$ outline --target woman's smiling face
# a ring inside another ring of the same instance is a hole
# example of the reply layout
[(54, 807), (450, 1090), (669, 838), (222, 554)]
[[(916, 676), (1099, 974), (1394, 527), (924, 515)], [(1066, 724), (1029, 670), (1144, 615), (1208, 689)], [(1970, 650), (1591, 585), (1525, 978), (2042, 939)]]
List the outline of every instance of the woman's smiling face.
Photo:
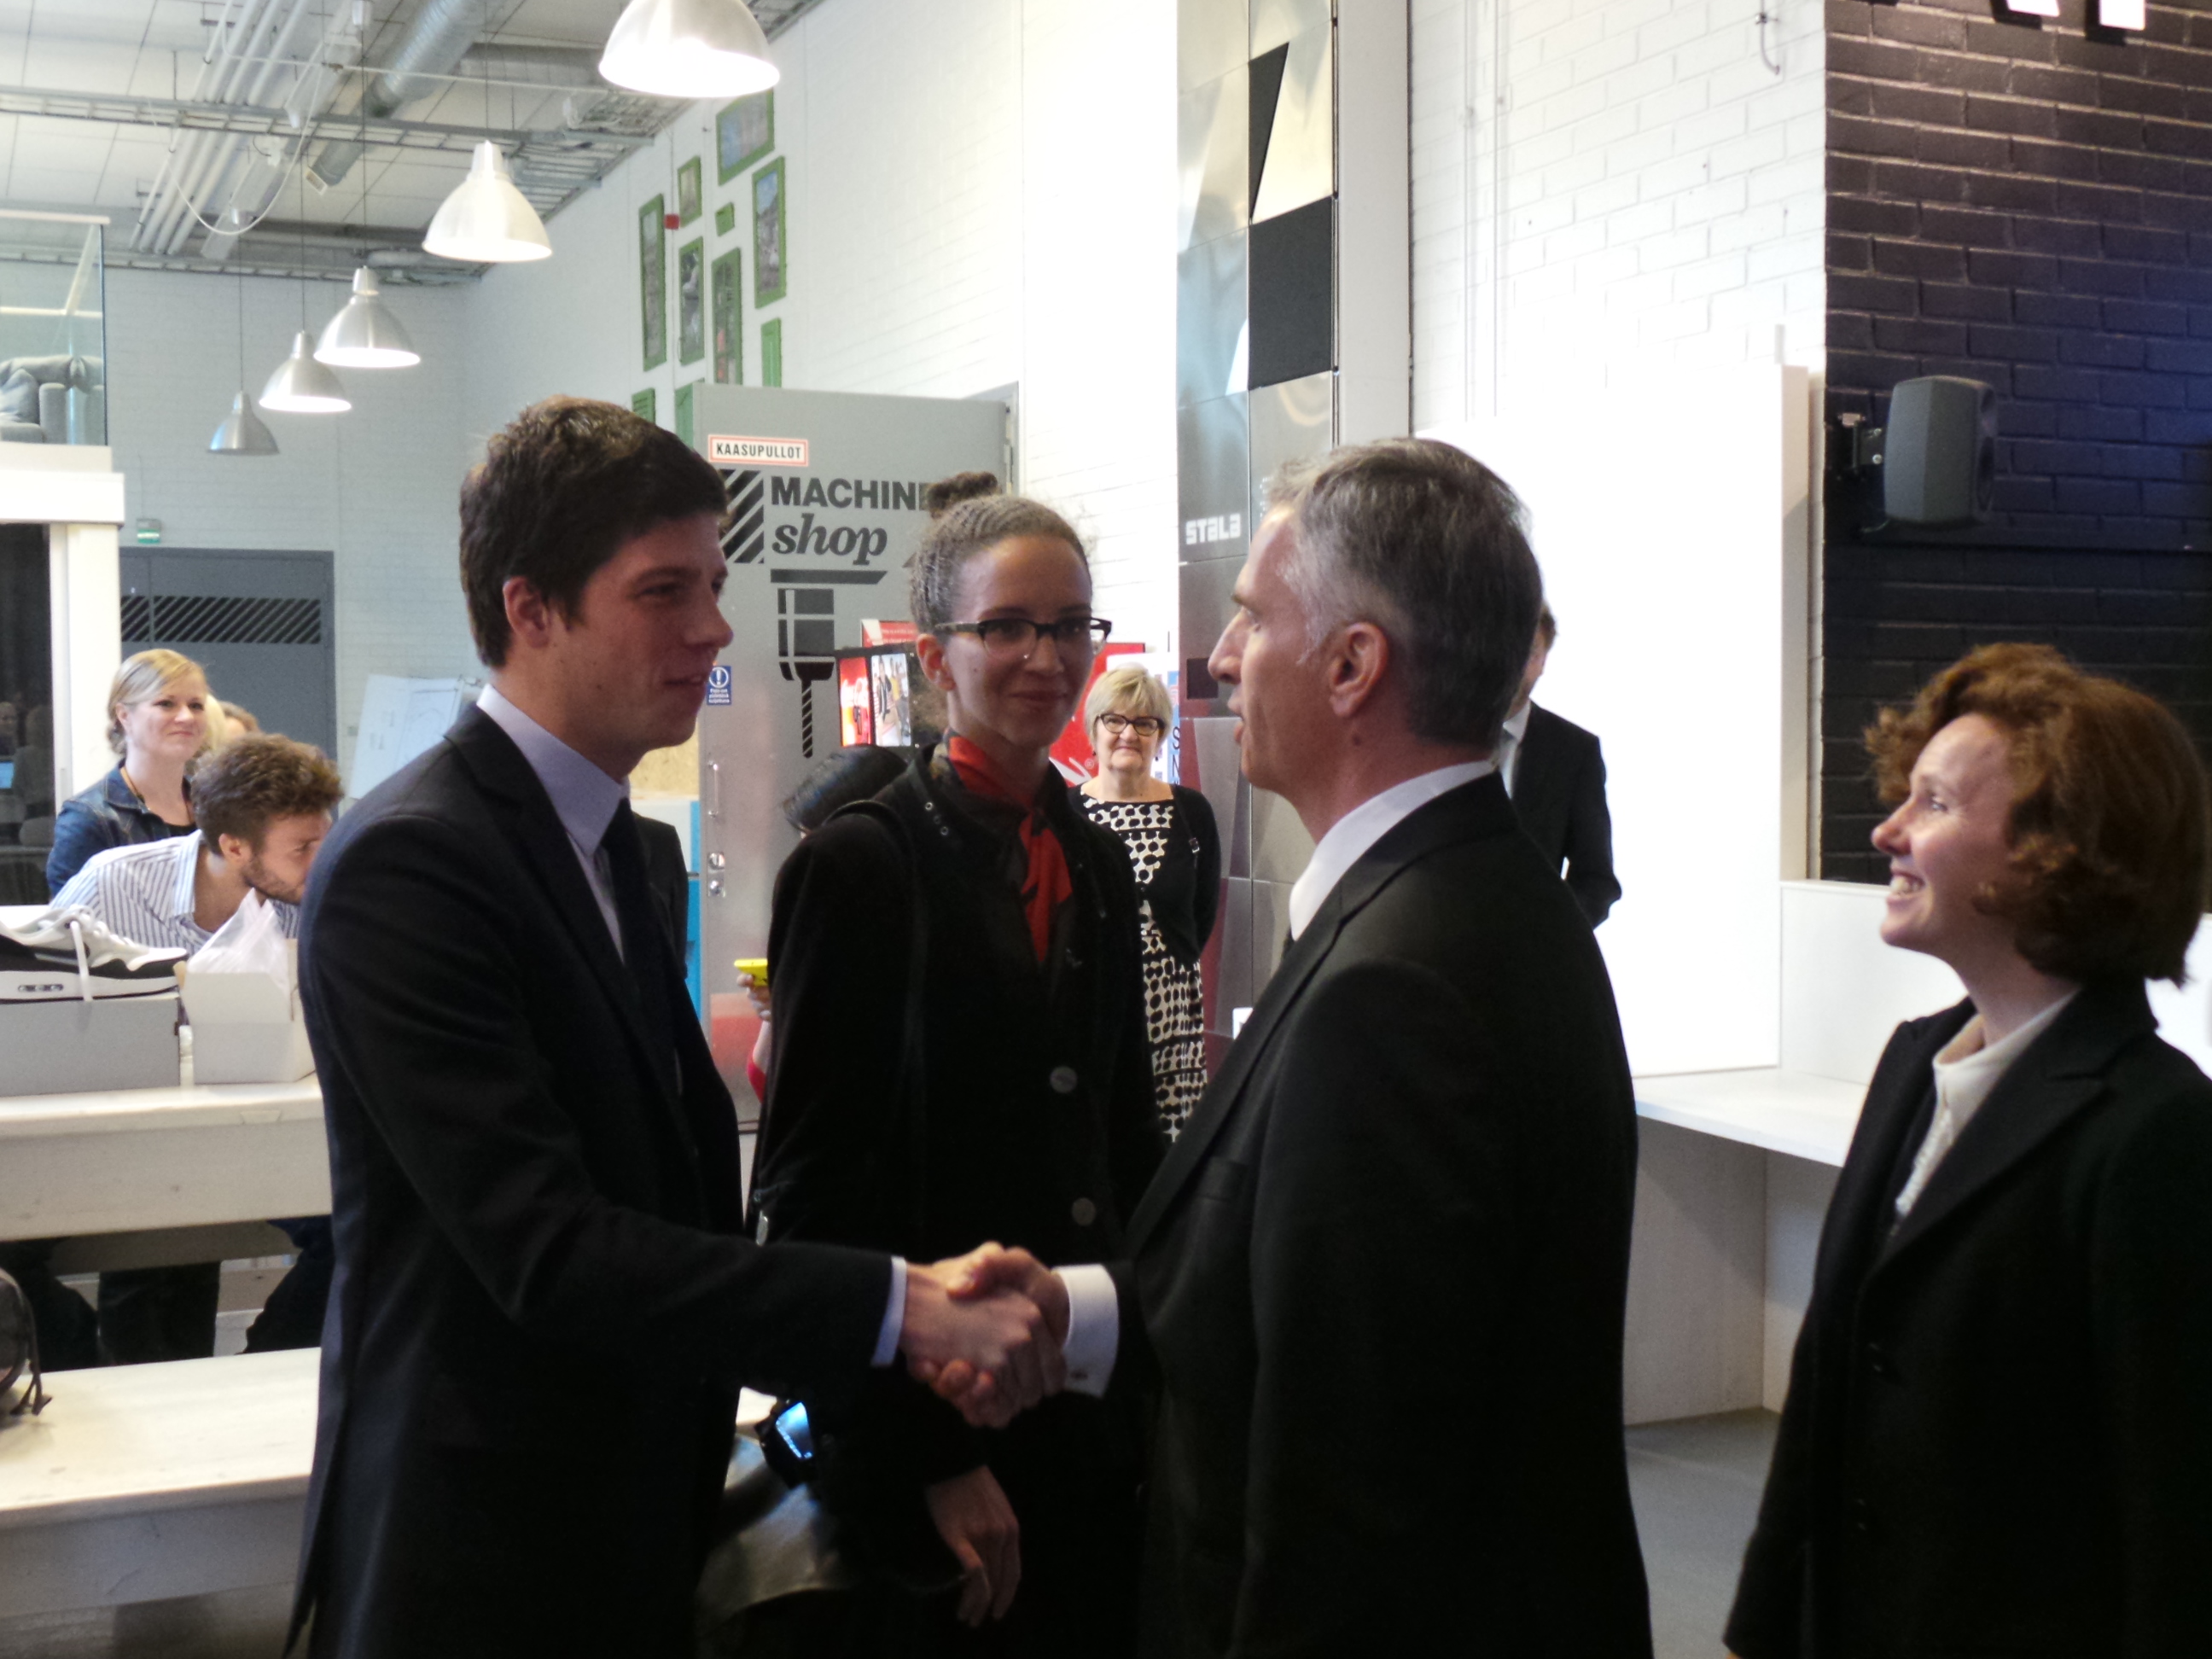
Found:
[(1908, 796), (1873, 834), (1873, 845), (1890, 859), (1891, 884), (1881, 932), (1886, 944), (1934, 956), (1966, 973), (1996, 953), (2016, 953), (2013, 924), (1978, 909), (1975, 900), (2004, 880), (2010, 871), (2009, 823), (2015, 796), (2005, 732), (1986, 716), (1971, 713), (1947, 724), (1929, 739), (1913, 766)]

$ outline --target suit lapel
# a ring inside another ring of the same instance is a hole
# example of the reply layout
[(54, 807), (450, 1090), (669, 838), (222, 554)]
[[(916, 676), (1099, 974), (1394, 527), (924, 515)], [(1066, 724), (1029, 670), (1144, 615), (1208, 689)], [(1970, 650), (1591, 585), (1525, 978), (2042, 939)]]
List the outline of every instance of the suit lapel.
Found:
[(2139, 983), (2087, 987), (2045, 1032), (2014, 1060), (1940, 1164), (1875, 1264), (1878, 1272), (1998, 1180), (2098, 1098), (2105, 1091), (2107, 1073), (2121, 1048), (2156, 1027), (2143, 987)]
[(654, 1054), (638, 997), (584, 874), (576, 853), (541, 782), (517, 747), (489, 717), (471, 707), (447, 735), (486, 791), (503, 805), (510, 833), (524, 852), (524, 863), (544, 890), (551, 908), (587, 962), (603, 993), (617, 1012), (641, 1061), (667, 1101), (667, 1065)]

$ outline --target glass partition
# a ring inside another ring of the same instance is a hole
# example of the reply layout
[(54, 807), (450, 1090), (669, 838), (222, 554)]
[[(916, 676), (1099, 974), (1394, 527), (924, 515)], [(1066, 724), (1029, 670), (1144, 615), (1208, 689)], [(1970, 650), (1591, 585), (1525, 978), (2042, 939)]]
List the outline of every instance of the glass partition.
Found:
[(0, 210), (0, 442), (101, 445), (106, 441), (104, 310), (103, 218)]

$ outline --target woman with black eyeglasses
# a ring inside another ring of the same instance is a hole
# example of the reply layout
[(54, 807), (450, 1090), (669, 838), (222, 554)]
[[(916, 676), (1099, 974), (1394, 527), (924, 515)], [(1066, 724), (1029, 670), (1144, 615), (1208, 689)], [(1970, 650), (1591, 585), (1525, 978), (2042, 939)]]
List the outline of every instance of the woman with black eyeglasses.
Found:
[(1127, 852), (1139, 894), (1139, 937), (1155, 1102), (1161, 1126), (1169, 1139), (1177, 1136), (1207, 1083), (1200, 958), (1217, 918), (1220, 890), (1219, 842), (1213, 813), (1203, 794), (1158, 780), (1152, 771), (1173, 714), (1166, 687), (1141, 667), (1124, 666), (1101, 676), (1086, 702), (1086, 721), (1097, 760), (1097, 771), (1076, 793), (1085, 816), (1118, 837)]
[[(931, 525), (909, 569), (919, 663), (945, 702), (945, 740), (869, 801), (833, 816), (804, 840), (778, 876), (769, 948), (776, 1033), (753, 1196), (764, 1237), (867, 1246), (923, 1262), (995, 1240), (1058, 1264), (1118, 1260), (1127, 1220), (1164, 1149), (1152, 1103), (1135, 890), (1121, 845), (1078, 811), (1048, 753), (1076, 709), (1109, 625), (1093, 617), (1091, 573), (1078, 535), (1056, 512), (1024, 498), (995, 495), (957, 504)], [(1121, 1659), (1133, 1645), (1144, 1401), (1087, 1396), (1084, 1377), (1000, 1432), (975, 1430), (898, 1365), (888, 1364), (853, 1399), (807, 1401), (823, 1444), (815, 1488), (841, 1525), (841, 1550), (877, 1570), (872, 1589), (846, 1599), (844, 1628), (795, 1631), (805, 1651), (873, 1655), (953, 1654), (1024, 1659)], [(932, 1598), (901, 1593), (935, 1577), (948, 1586)]]

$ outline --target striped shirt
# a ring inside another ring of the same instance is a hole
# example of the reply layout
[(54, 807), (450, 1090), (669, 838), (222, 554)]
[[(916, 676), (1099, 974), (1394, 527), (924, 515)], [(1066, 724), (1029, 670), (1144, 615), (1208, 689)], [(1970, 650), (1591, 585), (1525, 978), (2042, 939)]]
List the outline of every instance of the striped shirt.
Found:
[[(194, 919), (197, 861), (202, 842), (199, 830), (170, 839), (107, 849), (91, 858), (54, 897), (55, 908), (80, 904), (90, 909), (104, 927), (120, 938), (144, 946), (195, 951), (212, 937), (212, 931), (199, 927)], [(298, 908), (271, 899), (284, 937), (298, 937)]]

